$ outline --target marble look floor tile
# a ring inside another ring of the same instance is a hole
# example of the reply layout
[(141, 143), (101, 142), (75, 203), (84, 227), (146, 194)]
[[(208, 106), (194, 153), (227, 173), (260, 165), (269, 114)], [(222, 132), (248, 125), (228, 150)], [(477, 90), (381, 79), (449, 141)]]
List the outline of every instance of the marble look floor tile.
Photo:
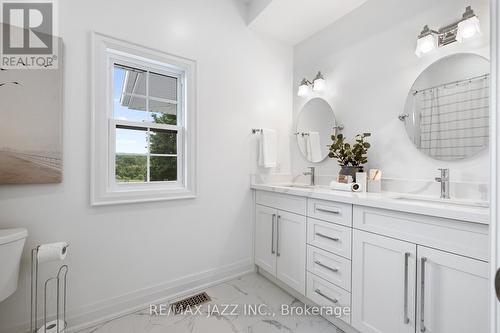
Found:
[[(211, 297), (211, 301), (201, 306), (201, 314), (192, 315), (188, 314), (168, 315), (162, 316), (150, 315), (150, 308), (101, 324), (93, 328), (77, 332), (80, 333), (232, 333), (270, 333), (274, 332), (287, 333), (337, 333), (336, 327), (320, 316), (281, 316), (281, 304), (303, 305), (302, 303), (268, 280), (257, 274), (249, 274), (241, 277), (207, 289), (207, 294)], [(254, 310), (262, 303), (266, 306), (259, 308), (266, 313), (249, 314), (247, 310), (252, 306)], [(223, 312), (225, 304), (230, 304), (232, 307)]]

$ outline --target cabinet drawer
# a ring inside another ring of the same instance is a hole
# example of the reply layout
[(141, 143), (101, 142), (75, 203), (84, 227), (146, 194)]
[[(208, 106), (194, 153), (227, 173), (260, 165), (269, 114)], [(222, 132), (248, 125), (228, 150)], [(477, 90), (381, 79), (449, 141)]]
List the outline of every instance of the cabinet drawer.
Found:
[(354, 228), (379, 234), (417, 244), (439, 249), (450, 252), (486, 261), (489, 261), (489, 244), (488, 225), (435, 217), (368, 207), (359, 206), (355, 206), (353, 213), (353, 224)]
[(262, 205), (275, 208), (286, 211), (302, 215), (306, 215), (306, 211), (307, 203), (306, 198), (297, 196), (283, 194), (264, 191), (256, 191), (256, 203)]
[[(351, 294), (348, 292), (311, 273), (307, 273), (307, 292), (306, 296), (315, 303), (321, 306), (339, 307), (334, 312), (340, 311), (340, 308), (351, 306)], [(350, 314), (346, 314), (338, 318), (349, 324), (350, 324)]]
[(351, 246), (352, 230), (351, 228), (335, 224), (314, 219), (308, 218), (307, 231), (307, 240), (308, 244), (313, 245), (324, 250), (326, 250), (349, 259), (351, 258)]
[(349, 260), (331, 253), (308, 245), (307, 250), (307, 270), (312, 273), (348, 291), (351, 291), (351, 261)]
[(322, 200), (314, 199), (308, 199), (307, 210), (308, 216), (325, 221), (331, 222), (347, 226), (352, 226), (352, 205), (350, 204), (341, 203)]

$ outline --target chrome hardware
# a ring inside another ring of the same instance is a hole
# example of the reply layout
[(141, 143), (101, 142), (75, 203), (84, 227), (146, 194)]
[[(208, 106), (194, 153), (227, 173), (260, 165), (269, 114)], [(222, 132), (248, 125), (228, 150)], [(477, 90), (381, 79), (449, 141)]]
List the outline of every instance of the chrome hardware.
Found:
[(332, 237), (325, 235), (321, 233), (316, 232), (315, 234), (320, 237), (321, 237), (334, 241), (338, 242), (340, 239), (336, 237)]
[(330, 213), (335, 214), (340, 214), (340, 210), (331, 210), (323, 208), (315, 208), (317, 211)]
[(315, 260), (314, 263), (333, 272), (338, 272), (338, 269), (337, 268), (333, 268), (326, 265), (322, 263), (318, 260)]
[(271, 253), (274, 254), (275, 254), (274, 243), (274, 236), (275, 224), (276, 214), (273, 214), (272, 217), (272, 229), (271, 246)]
[(307, 167), (311, 170), (302, 174), (306, 176), (309, 175), (310, 175), (310, 185), (313, 186), (315, 185), (315, 167)]
[[(42, 284), (44, 288), (43, 297), (43, 326), (38, 326), (39, 321), (38, 310), (40, 305), (38, 301), (39, 273), (39, 263), (38, 254), (40, 245), (31, 250), (31, 278), (30, 282), (31, 286), (30, 315), (30, 333), (35, 332), (41, 332), (54, 327), (56, 332), (65, 332), (67, 327), (66, 315), (67, 293), (67, 274), (69, 270), (67, 265), (60, 266), (56, 275), (49, 278)], [(56, 302), (55, 311), (56, 309), (55, 317), (48, 315), (48, 304), (52, 302)], [(55, 288), (56, 293), (55, 297), (49, 295), (48, 291), (54, 291)], [(55, 324), (48, 325), (49, 320), (55, 319)], [(67, 249), (68, 245), (63, 248), (63, 254)]]
[(315, 293), (316, 293), (321, 296), (333, 303), (338, 303), (338, 300), (337, 299), (333, 299), (326, 295), (322, 293), (320, 289), (315, 289)]
[(404, 324), (409, 324), (410, 320), (408, 316), (408, 260), (411, 254), (407, 252), (406, 251), (404, 262), (405, 260), (404, 266), (405, 264), (404, 271)]
[(408, 119), (409, 115), (410, 114), (400, 114), (399, 116), (398, 114), (398, 119), (401, 121), (405, 121), (407, 117)]
[(280, 246), (279, 242), (280, 236), (279, 238), (280, 232), (279, 233), (280, 221), (281, 217), (279, 214), (277, 217), (277, 228), (276, 245), (276, 255), (279, 257), (281, 255), (280, 250)]
[(334, 125), (333, 130), (335, 130), (335, 132), (339, 131), (339, 132), (343, 130), (345, 129), (343, 128), (345, 128), (343, 124), (340, 124), (335, 126)]
[(441, 193), (440, 197), (443, 199), (450, 199), (449, 186), (449, 169), (441, 168), (437, 169), (441, 171), (441, 177), (436, 177), (435, 180), (441, 184)]
[(425, 315), (425, 264), (427, 260), (427, 258), (423, 257), (421, 259), (421, 293), (420, 322), (420, 332), (423, 332), (422, 333), (426, 331), (424, 315)]

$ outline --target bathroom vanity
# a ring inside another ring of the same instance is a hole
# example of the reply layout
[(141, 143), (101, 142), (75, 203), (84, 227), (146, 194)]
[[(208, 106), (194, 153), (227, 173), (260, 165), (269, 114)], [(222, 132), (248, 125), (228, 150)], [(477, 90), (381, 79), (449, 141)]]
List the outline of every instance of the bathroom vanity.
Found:
[[(263, 274), (271, 277), (313, 304), (350, 307), (352, 312), (341, 317), (340, 327), (348, 332), (352, 327), (364, 333), (426, 332), (435, 333), (488, 332), (488, 275), (489, 241), (488, 228), (489, 208), (413, 200), (400, 195), (341, 192), (318, 188), (304, 188), (280, 185), (251, 185), (255, 192), (255, 263)], [(339, 318), (327, 318), (338, 325)]]

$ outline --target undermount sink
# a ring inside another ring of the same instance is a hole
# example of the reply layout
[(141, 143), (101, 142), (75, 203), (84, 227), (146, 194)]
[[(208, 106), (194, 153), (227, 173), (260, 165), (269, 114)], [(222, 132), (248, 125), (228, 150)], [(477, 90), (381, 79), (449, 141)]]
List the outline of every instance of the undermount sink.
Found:
[(392, 196), (392, 199), (411, 202), (431, 203), (440, 204), (444, 204), (460, 206), (465, 207), (477, 207), (488, 208), (490, 203), (483, 201), (464, 200), (454, 199), (447, 199), (428, 197), (419, 196), (403, 195)]

